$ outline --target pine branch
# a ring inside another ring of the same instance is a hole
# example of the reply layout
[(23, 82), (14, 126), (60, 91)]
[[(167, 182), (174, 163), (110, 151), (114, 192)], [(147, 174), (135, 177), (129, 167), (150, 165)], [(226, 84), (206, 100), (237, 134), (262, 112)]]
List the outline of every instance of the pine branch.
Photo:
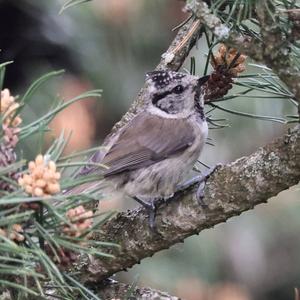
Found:
[(250, 156), (241, 158), (221, 168), (208, 180), (205, 190), (205, 202), (209, 207), (203, 210), (195, 200), (197, 185), (181, 194), (179, 198), (159, 208), (156, 222), (158, 234), (153, 233), (148, 226), (148, 214), (142, 207), (127, 212), (119, 213), (116, 217), (104, 224), (101, 234), (95, 234), (93, 238), (98, 241), (117, 241), (121, 246), (121, 250), (113, 252), (115, 259), (87, 260), (82, 257), (81, 265), (75, 270), (80, 271), (80, 282), (94, 281), (98, 282), (117, 272), (130, 267), (140, 262), (143, 258), (151, 256), (161, 250), (166, 249), (190, 236), (197, 234), (203, 230), (214, 226), (253, 208), (257, 205), (266, 202), (270, 198), (298, 183), (300, 179), (300, 127), (298, 126), (288, 133), (271, 143), (259, 149)]
[[(144, 299), (153, 300), (157, 299), (164, 300), (181, 300), (178, 297), (172, 296), (165, 292), (147, 287), (139, 287), (135, 286), (135, 283), (131, 284), (126, 284), (118, 282), (114, 280), (109, 279), (96, 284), (90, 283), (88, 286), (89, 291), (93, 291), (93, 297), (87, 299)], [(50, 300), (56, 300), (62, 298), (57, 298), (56, 290), (49, 287), (45, 292), (45, 299)], [(8, 297), (2, 299), (0, 293), (0, 300), (13, 300), (9, 295), (3, 294), (3, 297)], [(31, 300), (38, 300), (41, 298), (32, 296)]]
[(98, 284), (91, 288), (98, 290), (98, 296), (102, 299), (147, 299), (174, 300), (180, 300), (178, 297), (172, 296), (165, 292), (150, 288), (146, 288), (136, 287), (132, 285), (125, 284), (110, 280), (110, 281), (106, 282), (106, 281), (102, 282), (100, 288)]
[(264, 0), (256, 2), (256, 13), (260, 28), (260, 37), (258, 37), (250, 31), (242, 34), (235, 30), (230, 30), (228, 26), (221, 21), (217, 16), (211, 13), (206, 2), (199, 0), (194, 0), (191, 5), (187, 5), (188, 9), (192, 11), (198, 17), (200, 22), (207, 27), (221, 40), (227, 45), (235, 48), (247, 55), (256, 61), (263, 63), (274, 71), (278, 76), (288, 87), (294, 95), (294, 99), (298, 101), (298, 112), (300, 117), (300, 69), (295, 63), (291, 49), (291, 45), (290, 41), (293, 37), (287, 33), (284, 33), (275, 7), (272, 0)]

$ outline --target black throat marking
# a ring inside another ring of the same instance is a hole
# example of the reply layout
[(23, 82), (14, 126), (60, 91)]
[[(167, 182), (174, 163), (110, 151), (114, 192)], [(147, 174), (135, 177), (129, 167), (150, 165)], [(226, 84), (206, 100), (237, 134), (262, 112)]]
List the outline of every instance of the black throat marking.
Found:
[(203, 122), (206, 118), (205, 119), (204, 108), (200, 105), (199, 101), (195, 101), (195, 110), (198, 117), (200, 117), (200, 118)]
[(204, 108), (200, 103), (201, 90), (200, 88), (198, 89), (197, 90), (195, 94), (194, 103), (194, 107), (197, 115), (203, 122), (206, 118), (205, 117), (204, 111)]

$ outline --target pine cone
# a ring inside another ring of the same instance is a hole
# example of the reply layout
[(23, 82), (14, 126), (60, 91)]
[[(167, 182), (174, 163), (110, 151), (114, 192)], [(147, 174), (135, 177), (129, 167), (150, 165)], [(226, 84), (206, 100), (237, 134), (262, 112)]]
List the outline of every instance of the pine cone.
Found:
[(246, 69), (244, 63), (246, 59), (246, 56), (238, 53), (236, 49), (228, 49), (224, 44), (220, 44), (217, 54), (214, 55), (211, 63), (214, 69), (209, 79), (206, 84), (204, 92), (204, 96), (205, 102), (208, 102), (218, 98), (220, 98), (227, 94), (230, 89), (232, 88), (233, 78)]
[(227, 94), (228, 92), (232, 87), (233, 79), (232, 80), (232, 75), (222, 66), (218, 66), (210, 76), (210, 77), (207, 82), (205, 91), (204, 96), (205, 101), (211, 100), (215, 99), (220, 98)]
[(225, 44), (220, 44), (218, 51), (213, 57), (211, 61), (211, 63), (215, 70), (216, 70), (221, 66), (222, 66), (225, 73), (234, 77), (238, 76), (239, 74), (245, 70), (245, 66), (244, 63), (247, 57), (246, 55), (240, 54), (239, 54), (237, 50), (233, 48), (227, 48)]

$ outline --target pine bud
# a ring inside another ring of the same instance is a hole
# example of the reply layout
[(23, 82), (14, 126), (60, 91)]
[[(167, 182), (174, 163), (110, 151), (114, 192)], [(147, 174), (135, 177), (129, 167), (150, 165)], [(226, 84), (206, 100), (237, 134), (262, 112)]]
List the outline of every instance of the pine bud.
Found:
[(29, 162), (28, 167), (28, 173), (24, 174), (18, 181), (20, 186), (22, 186), (26, 193), (38, 197), (45, 197), (56, 194), (60, 192), (60, 187), (59, 180), (61, 177), (60, 173), (56, 171), (56, 164), (52, 161), (47, 162), (47, 161), (43, 155), (39, 154), (34, 161)]

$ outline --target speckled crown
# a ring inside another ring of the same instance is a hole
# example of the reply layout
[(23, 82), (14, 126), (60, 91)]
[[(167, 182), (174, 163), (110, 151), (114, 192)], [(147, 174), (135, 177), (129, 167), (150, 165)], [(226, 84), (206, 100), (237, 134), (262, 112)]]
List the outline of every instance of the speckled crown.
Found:
[(146, 75), (146, 80), (151, 80), (154, 84), (156, 88), (163, 88), (170, 84), (173, 80), (177, 80), (182, 78), (188, 75), (189, 74), (180, 73), (173, 71), (168, 71), (164, 70), (166, 71), (156, 71), (148, 72)]

